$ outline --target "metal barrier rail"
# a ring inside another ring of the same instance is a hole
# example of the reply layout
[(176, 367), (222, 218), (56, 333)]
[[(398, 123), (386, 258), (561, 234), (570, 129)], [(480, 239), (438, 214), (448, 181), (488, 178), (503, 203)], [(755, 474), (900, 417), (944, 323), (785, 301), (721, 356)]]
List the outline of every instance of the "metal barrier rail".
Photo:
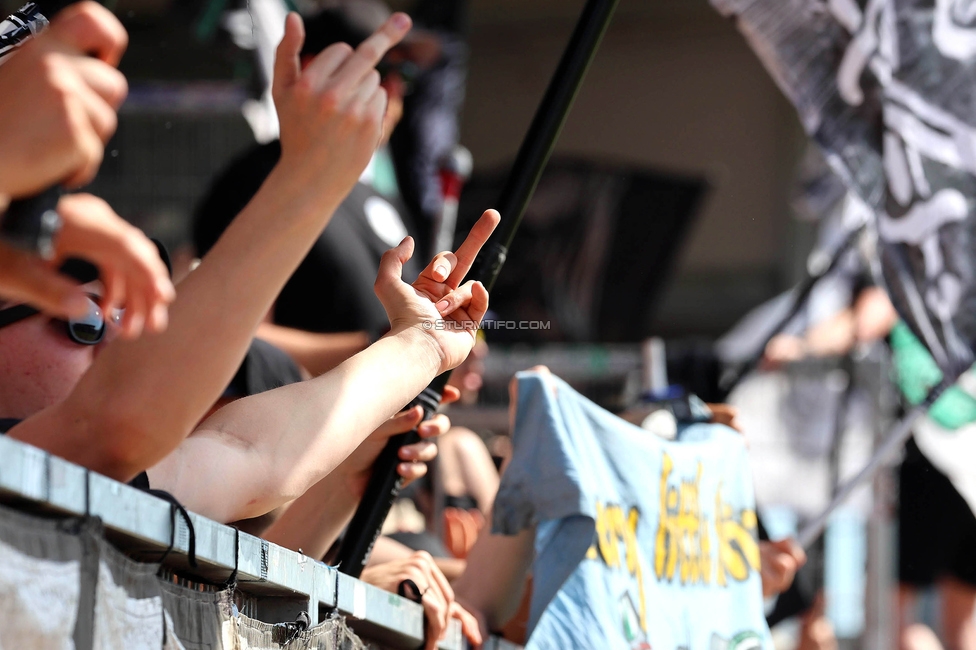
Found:
[[(305, 610), (314, 626), (333, 609), (346, 616), (351, 627), (362, 637), (391, 648), (415, 649), (424, 643), (423, 608), (418, 604), (342, 574), (324, 563), (190, 512), (195, 538), (195, 554), (198, 565), (191, 574), (216, 584), (224, 583), (236, 567), (238, 574), (238, 589), (256, 600), (255, 617), (269, 623), (292, 621)], [(182, 518), (177, 516), (174, 530), (171, 505), (166, 501), (83, 468), (8, 437), (0, 436), (0, 499), (8, 503), (30, 503), (33, 510), (78, 516), (89, 515), (100, 517), (111, 540), (138, 559), (157, 558), (173, 543), (165, 565), (179, 572), (186, 572), (190, 532)], [(463, 650), (466, 646), (457, 621), (453, 621), (446, 637), (438, 646), (446, 650)], [(515, 650), (518, 646), (493, 637), (483, 646), (489, 650)]]
[(537, 346), (513, 345), (493, 345), (484, 362), (486, 380), (507, 381), (517, 372), (538, 365), (547, 366), (553, 373), (566, 381), (622, 378), (633, 372), (639, 372), (643, 366), (640, 346), (636, 344), (550, 344)]

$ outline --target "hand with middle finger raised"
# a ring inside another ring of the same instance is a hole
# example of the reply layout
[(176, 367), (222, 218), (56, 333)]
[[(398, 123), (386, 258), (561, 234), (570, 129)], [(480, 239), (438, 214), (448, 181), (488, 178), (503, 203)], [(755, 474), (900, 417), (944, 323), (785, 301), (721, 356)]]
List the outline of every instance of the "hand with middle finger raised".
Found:
[(401, 279), (402, 266), (413, 254), (413, 240), (408, 237), (397, 247), (388, 251), (383, 256), (374, 289), (391, 322), (391, 333), (413, 328), (422, 333), (432, 343), (440, 358), (439, 373), (455, 368), (467, 357), (476, 340), (476, 332), (488, 308), (488, 293), (480, 282), (471, 281), (461, 284), (479, 252), (501, 219), (495, 210), (489, 210), (484, 213), (455, 253), (439, 253), (410, 286)]
[(412, 27), (407, 14), (395, 13), (373, 34), (354, 49), (344, 43), (337, 43), (323, 50), (302, 70), (300, 53), (304, 39), (304, 29), (300, 17), (292, 12), (287, 18), (284, 36), (277, 50), (272, 91), (279, 118), (282, 153), (279, 166), (285, 173), (307, 181), (307, 191), (326, 192), (338, 204), (353, 187), (380, 142), (387, 101), (386, 91), (380, 86), (380, 76), (375, 68), (387, 51), (401, 40)]

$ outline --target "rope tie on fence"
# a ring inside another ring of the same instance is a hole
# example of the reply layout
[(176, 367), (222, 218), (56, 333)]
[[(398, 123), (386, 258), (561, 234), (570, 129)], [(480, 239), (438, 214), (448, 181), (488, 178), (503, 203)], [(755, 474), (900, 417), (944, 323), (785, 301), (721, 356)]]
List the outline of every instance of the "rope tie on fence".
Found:
[(234, 561), (234, 569), (222, 586), (226, 589), (236, 589), (238, 578), (240, 551), (240, 530), (236, 526), (232, 528), (235, 532)]
[(408, 578), (400, 582), (397, 587), (397, 594), (402, 597), (417, 603), (421, 603), (425, 591), (421, 591), (418, 585), (413, 580)]
[(294, 640), (302, 633), (308, 630), (311, 620), (308, 613), (303, 611), (296, 618), (295, 622), (290, 622), (280, 623), (273, 625), (274, 630), (271, 637), (281, 644), (287, 644)]
[(189, 567), (198, 568), (195, 552), (195, 531), (189, 513), (183, 505), (171, 494), (163, 490), (147, 490), (148, 493), (169, 502), (171, 510), (171, 532), (169, 546), (160, 558), (159, 563), (162, 564), (175, 547), (176, 540), (177, 520), (177, 512), (181, 515), (188, 529), (188, 544), (187, 555)]

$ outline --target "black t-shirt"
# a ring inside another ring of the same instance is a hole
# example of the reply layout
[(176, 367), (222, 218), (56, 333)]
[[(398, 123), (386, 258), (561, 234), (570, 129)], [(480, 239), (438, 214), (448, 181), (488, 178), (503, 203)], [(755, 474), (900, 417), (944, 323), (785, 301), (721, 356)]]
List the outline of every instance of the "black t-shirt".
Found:
[[(367, 331), (375, 335), (389, 326), (387, 317), (373, 290), (380, 259), (386, 250), (398, 244), (403, 235), (412, 233), (413, 229), (403, 210), (363, 183), (358, 183), (337, 211), (306, 257), (284, 287), (276, 302), (274, 317), (277, 324), (313, 332)], [(193, 227), (194, 242), (201, 256), (209, 250), (238, 213), (249, 202), (280, 157), (280, 143), (276, 141), (252, 148), (221, 173), (196, 211)], [(416, 278), (422, 266), (414, 259), (405, 265), (403, 277), (408, 282)]]

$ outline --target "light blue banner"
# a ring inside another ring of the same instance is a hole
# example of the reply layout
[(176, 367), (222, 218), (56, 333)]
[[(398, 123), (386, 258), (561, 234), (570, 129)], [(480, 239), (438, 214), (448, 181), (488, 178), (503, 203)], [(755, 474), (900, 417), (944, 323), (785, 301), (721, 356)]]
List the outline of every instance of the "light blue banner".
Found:
[(518, 374), (518, 397), (513, 458), (502, 481), (494, 509), (494, 530), (510, 535), (537, 524), (528, 650), (650, 649), (737, 650), (772, 647), (763, 613), (755, 508), (743, 436), (722, 425), (699, 424), (680, 428), (677, 441), (668, 442), (599, 408), (559, 379), (546, 374), (527, 372)]

